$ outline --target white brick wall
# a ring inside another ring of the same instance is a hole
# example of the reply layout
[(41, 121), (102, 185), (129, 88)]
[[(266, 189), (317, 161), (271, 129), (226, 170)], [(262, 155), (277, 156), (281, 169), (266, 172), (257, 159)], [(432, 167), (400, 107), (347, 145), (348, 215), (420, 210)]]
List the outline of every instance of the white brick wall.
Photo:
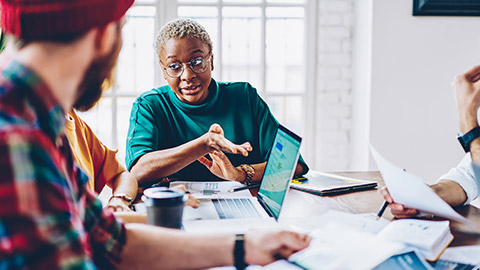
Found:
[(348, 169), (352, 120), (352, 39), (354, 16), (354, 6), (355, 0), (318, 0), (318, 17), (316, 21), (318, 34), (317, 45), (317, 61), (316, 96), (316, 118), (315, 143), (316, 147), (315, 162), (311, 167), (317, 170), (330, 171), (344, 170)]

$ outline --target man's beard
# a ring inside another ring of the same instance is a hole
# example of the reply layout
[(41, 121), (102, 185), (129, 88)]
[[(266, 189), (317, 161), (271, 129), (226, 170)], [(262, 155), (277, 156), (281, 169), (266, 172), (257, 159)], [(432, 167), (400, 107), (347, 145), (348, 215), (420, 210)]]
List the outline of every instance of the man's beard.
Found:
[(113, 75), (119, 53), (122, 46), (121, 28), (120, 26), (117, 34), (117, 38), (110, 54), (100, 59), (94, 61), (87, 70), (78, 90), (78, 97), (73, 106), (77, 111), (87, 111), (93, 107), (94, 107), (101, 97), (103, 90), (110, 88), (113, 84)]

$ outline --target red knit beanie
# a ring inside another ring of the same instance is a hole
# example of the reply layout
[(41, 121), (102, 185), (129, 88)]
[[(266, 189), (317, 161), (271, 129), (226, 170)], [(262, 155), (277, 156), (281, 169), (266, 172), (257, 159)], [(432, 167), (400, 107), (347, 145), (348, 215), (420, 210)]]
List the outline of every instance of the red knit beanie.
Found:
[(105, 25), (110, 22), (118, 20), (125, 14), (129, 7), (133, 4), (134, 0), (0, 0), (2, 6), (1, 14), (2, 28), (7, 32), (22, 40), (40, 40), (58, 36), (66, 36), (70, 35), (81, 34), (95, 27), (100, 27)]

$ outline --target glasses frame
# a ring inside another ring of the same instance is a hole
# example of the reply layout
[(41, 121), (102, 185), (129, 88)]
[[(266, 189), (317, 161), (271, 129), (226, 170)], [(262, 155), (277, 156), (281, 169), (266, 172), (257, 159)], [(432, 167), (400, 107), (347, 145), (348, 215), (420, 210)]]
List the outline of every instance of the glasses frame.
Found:
[[(208, 67), (209, 62), (210, 64), (211, 58), (211, 53), (210, 51), (206, 57), (199, 56), (201, 57), (196, 57), (191, 59), (187, 62), (177, 62), (181, 64), (182, 69), (178, 76), (174, 76), (170, 75), (168, 71), (167, 72), (167, 67), (162, 64), (163, 65), (161, 65), (168, 77), (173, 78), (178, 78), (182, 76), (185, 71), (185, 65), (186, 65), (196, 74), (201, 74), (207, 71)], [(193, 61), (198, 59), (200, 58), (206, 62), (206, 67), (204, 71), (198, 72), (193, 69), (192, 64)]]

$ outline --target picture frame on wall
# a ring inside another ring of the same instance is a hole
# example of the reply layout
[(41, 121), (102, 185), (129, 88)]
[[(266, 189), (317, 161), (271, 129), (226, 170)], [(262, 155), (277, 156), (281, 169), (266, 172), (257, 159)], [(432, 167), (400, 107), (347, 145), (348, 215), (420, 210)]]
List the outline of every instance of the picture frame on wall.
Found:
[(480, 0), (413, 0), (413, 15), (416, 16), (480, 16)]

